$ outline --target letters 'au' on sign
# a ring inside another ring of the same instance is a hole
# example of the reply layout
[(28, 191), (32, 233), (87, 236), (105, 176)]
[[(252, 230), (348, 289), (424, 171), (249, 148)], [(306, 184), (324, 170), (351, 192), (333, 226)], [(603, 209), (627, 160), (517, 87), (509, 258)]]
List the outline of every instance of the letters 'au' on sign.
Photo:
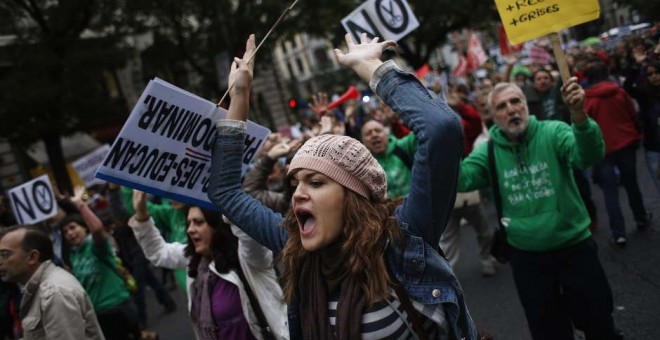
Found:
[(359, 41), (359, 34), (366, 33), (370, 39), (378, 36), (381, 40), (391, 40), (398, 41), (417, 28), (420, 24), (408, 4), (405, 0), (368, 0), (342, 20), (342, 24), (346, 31), (353, 36), (354, 41)]
[(11, 189), (7, 191), (8, 196), (11, 202), (15, 218), (21, 224), (35, 224), (54, 216), (57, 212), (58, 207), (51, 184), (47, 175), (44, 175)]
[(598, 0), (495, 0), (496, 5), (508, 37), (512, 44), (517, 44), (552, 33), (558, 32), (563, 29), (597, 19), (601, 15)]
[[(148, 84), (122, 129), (96, 173), (97, 178), (161, 196), (209, 209), (216, 209), (207, 196), (210, 173), (211, 154), (216, 134), (215, 124), (217, 120), (225, 117), (227, 112), (213, 103), (158, 79), (154, 79)], [(270, 132), (267, 128), (248, 121), (242, 161), (245, 169), (255, 156)]]

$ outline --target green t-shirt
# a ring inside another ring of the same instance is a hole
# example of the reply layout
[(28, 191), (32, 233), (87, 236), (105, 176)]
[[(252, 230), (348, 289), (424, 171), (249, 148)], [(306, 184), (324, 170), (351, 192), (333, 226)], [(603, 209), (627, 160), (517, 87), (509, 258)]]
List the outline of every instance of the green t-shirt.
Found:
[(74, 275), (79, 281), (89, 296), (96, 312), (114, 307), (124, 302), (130, 298), (130, 294), (125, 285), (124, 280), (113, 267), (115, 254), (106, 237), (101, 247), (95, 247), (91, 236), (88, 236), (81, 247), (72, 251), (70, 256), (72, 271)]
[(388, 198), (394, 198), (406, 196), (410, 189), (412, 178), (412, 174), (411, 170), (394, 150), (395, 148), (399, 148), (401, 152), (405, 154), (408, 161), (412, 163), (416, 152), (417, 146), (416, 140), (414, 134), (410, 134), (400, 139), (398, 139), (392, 135), (389, 136), (387, 149), (385, 153), (374, 157), (378, 162), (386, 173), (387, 187), (387, 192)]

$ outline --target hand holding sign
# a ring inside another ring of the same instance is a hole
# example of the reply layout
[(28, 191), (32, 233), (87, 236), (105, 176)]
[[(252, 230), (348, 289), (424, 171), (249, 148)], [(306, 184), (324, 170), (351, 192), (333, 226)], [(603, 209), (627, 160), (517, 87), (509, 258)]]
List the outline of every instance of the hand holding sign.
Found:
[(550, 34), (555, 59), (558, 64), (563, 81), (567, 82), (570, 75), (565, 56), (562, 50), (560, 38), (557, 32), (565, 28), (597, 19), (600, 15), (599, 0), (495, 0), (496, 5), (508, 38), (512, 44), (516, 44)]
[(360, 44), (355, 44), (350, 34), (345, 34), (345, 40), (349, 51), (345, 54), (339, 49), (334, 49), (338, 62), (343, 66), (352, 68), (364, 81), (369, 82), (374, 72), (382, 63), (380, 59), (383, 50), (389, 47), (397, 47), (396, 41), (389, 40), (379, 43), (379, 38), (377, 37), (369, 41), (366, 33), (362, 33), (360, 37)]
[(571, 116), (571, 120), (575, 123), (579, 124), (586, 120), (587, 116), (585, 110), (585, 92), (583, 88), (577, 83), (577, 77), (571, 77), (567, 82), (563, 84), (561, 91), (563, 99), (569, 108)]
[(231, 67), (228, 79), (228, 84), (233, 84), (232, 91), (230, 91), (230, 96), (232, 99), (237, 95), (249, 95), (251, 85), (253, 77), (254, 63), (254, 59), (253, 55), (256, 49), (255, 40), (255, 35), (251, 33), (246, 43), (246, 50), (242, 58), (235, 57)]

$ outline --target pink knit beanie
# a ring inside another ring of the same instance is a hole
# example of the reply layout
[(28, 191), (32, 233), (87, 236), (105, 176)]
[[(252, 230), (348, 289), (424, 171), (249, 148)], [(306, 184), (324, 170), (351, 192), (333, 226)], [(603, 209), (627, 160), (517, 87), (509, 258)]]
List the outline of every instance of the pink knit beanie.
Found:
[(373, 199), (380, 202), (387, 198), (386, 194), (387, 184), (384, 170), (363, 144), (356, 139), (346, 136), (328, 134), (315, 137), (307, 141), (296, 154), (290, 164), (288, 174), (297, 169), (305, 169), (317, 171), (368, 199)]

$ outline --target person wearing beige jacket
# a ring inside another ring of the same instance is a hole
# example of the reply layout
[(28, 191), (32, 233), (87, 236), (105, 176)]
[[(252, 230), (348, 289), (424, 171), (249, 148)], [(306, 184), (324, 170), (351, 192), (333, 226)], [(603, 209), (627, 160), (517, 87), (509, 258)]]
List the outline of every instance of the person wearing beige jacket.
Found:
[(24, 293), (20, 304), (20, 315), (23, 331), (23, 340), (52, 340), (81, 339), (100, 340), (104, 339), (91, 302), (87, 294), (76, 278), (66, 271), (52, 263), (53, 253), (52, 242), (47, 234), (31, 226), (22, 225), (9, 228), (0, 235), (0, 278), (5, 281), (18, 283)]

